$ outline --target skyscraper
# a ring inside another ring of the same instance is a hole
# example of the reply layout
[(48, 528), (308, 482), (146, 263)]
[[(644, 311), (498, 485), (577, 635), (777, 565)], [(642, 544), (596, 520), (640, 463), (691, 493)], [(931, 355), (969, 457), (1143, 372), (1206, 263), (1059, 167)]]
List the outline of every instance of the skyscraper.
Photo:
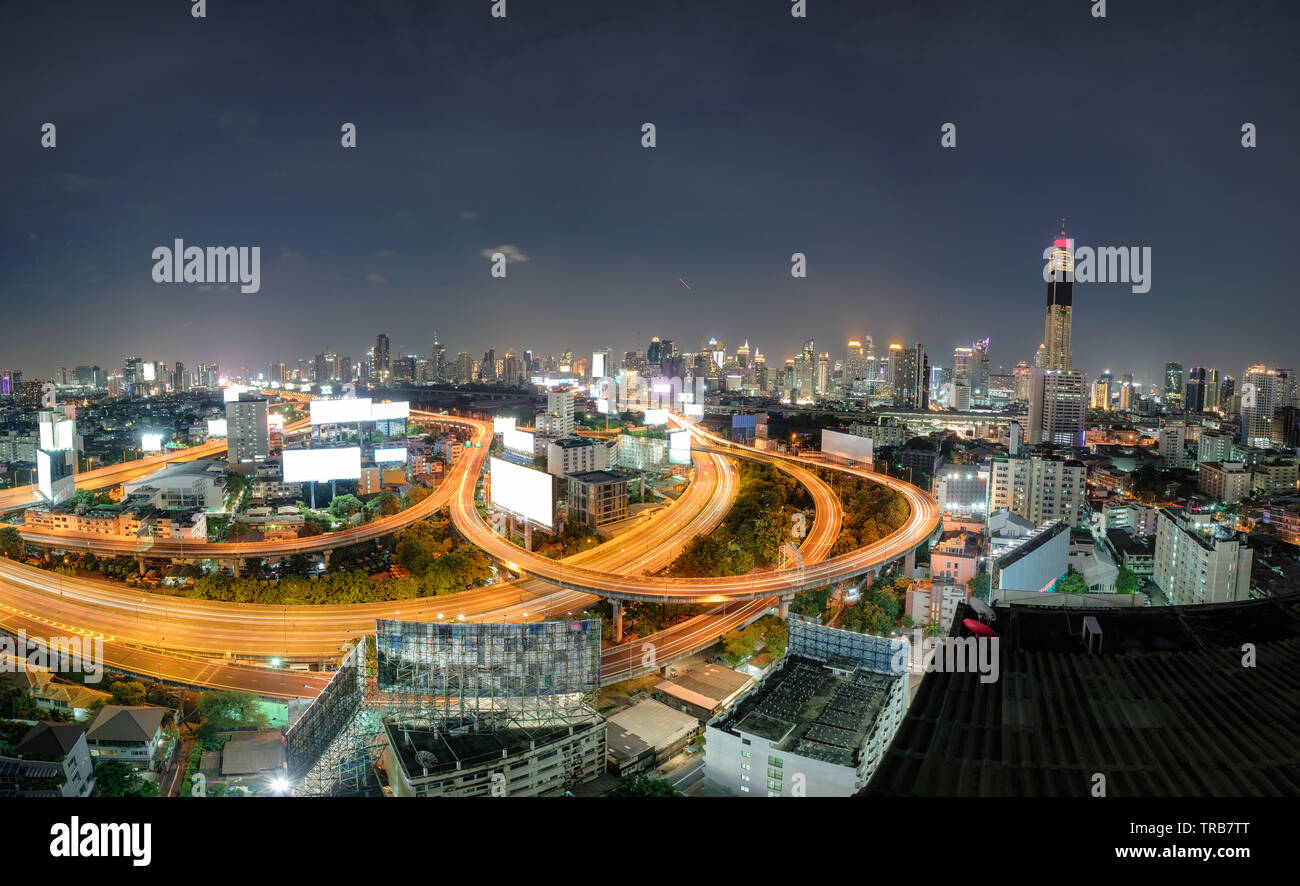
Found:
[(1043, 347), (1042, 368), (1053, 370), (1072, 370), (1072, 306), (1073, 284), (1073, 239), (1067, 237), (1064, 228), (1054, 241), (1049, 261), (1049, 275), (1047, 291), (1047, 309)]
[(900, 351), (894, 374), (896, 404), (900, 407), (923, 410), (929, 408), (930, 380), (930, 369), (927, 356), (922, 344), (918, 342), (913, 348)]
[(1165, 379), (1164, 400), (1167, 406), (1180, 409), (1184, 406), (1184, 373), (1183, 366), (1176, 362), (1168, 362), (1165, 368)]
[(850, 340), (847, 345), (847, 350), (843, 370), (842, 383), (845, 388), (852, 391), (860, 391), (865, 390), (865, 383), (868, 378), (868, 364), (866, 350), (860, 340)]
[(229, 469), (242, 474), (254, 473), (258, 464), (269, 457), (268, 402), (266, 398), (250, 394), (241, 394), (238, 400), (226, 402), (228, 461)]
[(1088, 397), (1086, 373), (1073, 369), (1071, 337), (1073, 282), (1073, 240), (1062, 231), (1053, 244), (1049, 259), (1045, 339), (1031, 379), (1028, 445), (1048, 443), (1081, 447), (1085, 440), (1085, 420)]
[(388, 335), (381, 333), (377, 337), (371, 365), (371, 377), (382, 382), (387, 380), (391, 371), (390, 354), (390, 341)]

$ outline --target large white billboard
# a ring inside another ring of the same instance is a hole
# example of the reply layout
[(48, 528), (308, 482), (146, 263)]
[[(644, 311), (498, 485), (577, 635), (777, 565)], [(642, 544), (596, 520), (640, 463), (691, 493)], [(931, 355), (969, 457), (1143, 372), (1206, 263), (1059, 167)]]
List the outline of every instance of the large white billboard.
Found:
[(503, 433), (503, 445), (507, 450), (534, 455), (536, 450), (534, 437), (533, 433), (511, 429)]
[(279, 413), (268, 413), (267, 422), (269, 431), (274, 432), (283, 433), (285, 424), (284, 416)]
[(409, 402), (403, 401), (401, 402), (392, 402), (372, 403), (370, 421), (382, 421), (409, 418)]
[(644, 414), (646, 426), (657, 426), (666, 425), (668, 421), (668, 409), (647, 409)]
[(209, 437), (226, 437), (228, 434), (228, 419), (207, 420), (207, 432)]
[(491, 493), (491, 503), (495, 506), (550, 529), (553, 524), (553, 478), (551, 474), (520, 466), (494, 457), (490, 461)]
[(310, 400), (310, 421), (312, 425), (371, 421), (372, 401), (368, 398), (332, 399), (317, 399)]
[(703, 418), (704, 413), (702, 404), (692, 403), (685, 403), (684, 415), (689, 418)]
[(355, 480), (361, 477), (361, 451), (359, 447), (288, 450), (283, 451), (283, 482), (322, 482), (341, 479)]
[(161, 452), (163, 436), (161, 433), (145, 432), (141, 438), (142, 442), (141, 447), (144, 452)]
[(143, 376), (143, 380), (148, 381), (156, 381), (156, 368), (154, 363), (151, 362), (142, 364)]
[(392, 447), (388, 448), (376, 448), (374, 451), (374, 460), (377, 464), (384, 463), (393, 463), (398, 462), (405, 463), (407, 459), (407, 449), (404, 447)]
[(47, 452), (37, 449), (36, 454), (37, 458), (38, 490), (45, 499), (52, 500), (54, 496), (53, 490), (52, 473), (53, 475), (51, 457)]
[(679, 465), (689, 464), (691, 460), (690, 452), (691, 432), (685, 429), (669, 432), (669, 463)]
[(607, 373), (606, 359), (607, 355), (603, 352), (595, 352), (592, 357), (591, 378), (596, 379), (606, 377)]
[(823, 454), (854, 461), (869, 462), (873, 461), (873, 442), (871, 438), (822, 429), (821, 450)]
[(230, 402), (239, 401), (239, 394), (249, 390), (241, 385), (235, 384), (227, 384), (223, 391), (223, 396), (224, 402)]
[(502, 434), (508, 431), (514, 431), (516, 424), (516, 417), (494, 417), (493, 422), (493, 430), (494, 434)]

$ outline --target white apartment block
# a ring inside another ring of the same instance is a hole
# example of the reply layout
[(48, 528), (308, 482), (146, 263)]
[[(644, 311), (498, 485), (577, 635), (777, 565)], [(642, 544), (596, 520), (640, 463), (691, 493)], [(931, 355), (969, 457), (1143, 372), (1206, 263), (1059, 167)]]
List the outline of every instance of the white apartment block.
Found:
[(1153, 578), (1175, 605), (1185, 605), (1241, 601), (1249, 598), (1252, 552), (1235, 532), (1212, 519), (1208, 512), (1196, 512), (1178, 508), (1161, 509), (1157, 529)]
[(988, 512), (1006, 509), (1037, 525), (1062, 520), (1072, 526), (1084, 526), (1086, 469), (1082, 462), (1051, 456), (1031, 456), (1022, 458), (999, 457), (992, 460)]

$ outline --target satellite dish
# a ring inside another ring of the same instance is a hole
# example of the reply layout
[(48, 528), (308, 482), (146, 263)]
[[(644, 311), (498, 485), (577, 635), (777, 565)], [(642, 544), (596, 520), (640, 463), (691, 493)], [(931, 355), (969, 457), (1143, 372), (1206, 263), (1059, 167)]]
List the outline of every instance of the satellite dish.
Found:
[(977, 598), (971, 597), (966, 602), (975, 613), (979, 616), (981, 620), (989, 622), (995, 622), (997, 618), (995, 610), (986, 602)]

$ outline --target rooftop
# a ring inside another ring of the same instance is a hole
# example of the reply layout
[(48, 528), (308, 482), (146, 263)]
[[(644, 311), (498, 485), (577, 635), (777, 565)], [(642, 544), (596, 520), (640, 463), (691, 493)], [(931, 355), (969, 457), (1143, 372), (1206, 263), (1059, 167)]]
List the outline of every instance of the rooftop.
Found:
[(843, 766), (856, 765), (858, 752), (887, 697), (893, 680), (898, 678), (862, 670), (847, 672), (832, 669), (813, 659), (788, 654), (778, 671), (764, 681), (756, 691), (747, 696), (716, 725), (736, 735), (749, 734), (771, 742), (774, 749)]
[[(978, 673), (937, 672), (926, 675), (884, 760), (862, 794), (870, 796), (1088, 796), (1096, 773), (1105, 773), (1107, 796), (1243, 796), (1294, 795), (1300, 791), (1300, 759), (1294, 749), (1300, 730), (1300, 709), (1295, 704), (1294, 674), (1300, 673), (1300, 593), (1285, 597), (1217, 605), (1095, 610), (1089, 613), (1102, 632), (1091, 653), (1083, 643), (1080, 611), (1015, 606), (998, 608), (1000, 679), (983, 684)], [(1242, 667), (1243, 643), (1255, 644), (1260, 667)], [(954, 623), (976, 614), (963, 606)]]

